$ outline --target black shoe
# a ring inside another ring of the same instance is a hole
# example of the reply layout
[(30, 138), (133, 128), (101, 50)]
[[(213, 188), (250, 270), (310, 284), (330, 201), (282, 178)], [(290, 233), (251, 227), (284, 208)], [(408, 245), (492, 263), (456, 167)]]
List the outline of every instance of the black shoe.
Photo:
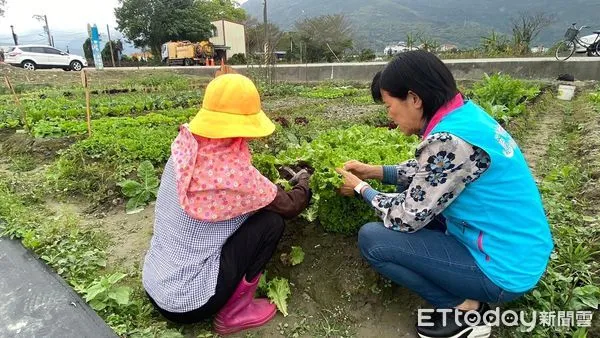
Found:
[[(435, 311), (431, 316), (431, 319), (420, 326), (417, 325), (416, 329), (419, 337), (424, 338), (488, 338), (491, 333), (491, 327), (485, 324), (483, 320), (484, 315), (490, 308), (487, 303), (481, 303), (477, 311), (480, 314), (478, 322), (476, 322), (476, 315), (456, 309), (452, 309), (452, 311), (444, 313)], [(446, 319), (444, 326), (444, 314)], [(473, 317), (464, 318), (470, 315)]]

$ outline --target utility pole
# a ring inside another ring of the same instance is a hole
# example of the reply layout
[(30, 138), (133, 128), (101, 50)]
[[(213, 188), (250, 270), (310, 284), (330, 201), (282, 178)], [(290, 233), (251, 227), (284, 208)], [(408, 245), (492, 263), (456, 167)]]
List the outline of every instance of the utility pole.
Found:
[(48, 16), (44, 15), (45, 25), (45, 29), (46, 29), (49, 40), (51, 46), (54, 47), (54, 43), (53, 38), (50, 31), (48, 23), (47, 17)]
[(34, 15), (33, 18), (36, 19), (44, 24), (44, 30), (47, 35), (48, 40), (48, 44), (53, 47), (54, 47), (53, 39), (52, 38), (48, 23), (48, 20), (46, 15)]
[(110, 28), (108, 24), (107, 23), (107, 27), (108, 37), (110, 49), (112, 61), (112, 65), (114, 69), (115, 66), (115, 60), (114, 56), (113, 47), (112, 41), (110, 35)]
[(18, 44), (18, 38), (14, 31), (14, 26), (12, 25), (10, 27), (12, 32), (12, 36), (16, 47)]
[(263, 14), (265, 39), (264, 52), (265, 50), (265, 64), (267, 77), (267, 81), (270, 82), (269, 66), (270, 56), (269, 30), (268, 25), (267, 4), (267, 0), (264, 0)]

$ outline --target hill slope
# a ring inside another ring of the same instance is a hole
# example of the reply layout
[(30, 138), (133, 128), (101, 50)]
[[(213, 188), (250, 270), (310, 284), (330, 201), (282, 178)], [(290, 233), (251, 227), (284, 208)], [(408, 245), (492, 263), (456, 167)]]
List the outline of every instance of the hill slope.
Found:
[[(546, 45), (550, 45), (560, 39), (569, 25), (574, 22), (600, 28), (596, 13), (600, 13), (600, 1), (592, 0), (579, 0), (567, 1), (549, 0), (545, 1), (535, 0), (531, 2), (512, 0), (499, 1), (495, 0), (435, 0), (419, 1), (397, 0), (278, 0), (269, 2), (269, 19), (285, 30), (292, 29), (297, 20), (320, 15), (343, 13), (350, 19), (354, 26), (355, 36), (355, 44), (360, 48), (369, 47), (381, 51), (388, 43), (405, 40), (406, 33), (419, 31), (437, 39), (442, 43), (452, 43), (464, 47), (471, 47), (479, 44), (481, 36), (487, 35), (493, 30), (510, 34), (510, 19), (523, 11), (533, 13), (541, 11), (556, 15), (556, 23), (544, 30), (537, 41)], [(263, 0), (248, 0), (243, 6), (250, 15), (262, 19)], [(585, 34), (592, 33), (586, 30)]]

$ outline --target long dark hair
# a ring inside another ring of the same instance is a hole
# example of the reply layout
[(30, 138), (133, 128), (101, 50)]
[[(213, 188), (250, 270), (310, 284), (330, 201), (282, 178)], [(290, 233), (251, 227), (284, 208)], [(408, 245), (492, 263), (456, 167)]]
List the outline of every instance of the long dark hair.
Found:
[(400, 54), (386, 66), (384, 70), (377, 73), (373, 79), (371, 86), (371, 90), (372, 96), (375, 102), (382, 102), (381, 90), (384, 90), (394, 97), (405, 100), (410, 90), (420, 97), (423, 102), (423, 117), (426, 121), (430, 120), (438, 109), (451, 100), (459, 93), (454, 77), (446, 65), (436, 56), (430, 52), (422, 51), (408, 51)]

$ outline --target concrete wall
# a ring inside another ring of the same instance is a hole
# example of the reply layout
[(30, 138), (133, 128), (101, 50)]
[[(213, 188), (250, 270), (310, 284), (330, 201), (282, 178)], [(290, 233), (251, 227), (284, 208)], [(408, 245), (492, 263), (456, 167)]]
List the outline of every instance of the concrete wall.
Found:
[(491, 60), (483, 62), (477, 62), (445, 61), (457, 79), (471, 79), (475, 80), (479, 79), (486, 73), (493, 73), (502, 72), (518, 78), (529, 79), (535, 79), (556, 80), (559, 75), (564, 74), (570, 74), (574, 76), (576, 80), (600, 80), (600, 59), (596, 58), (579, 58), (563, 62), (552, 60), (534, 60), (520, 61), (516, 60), (506, 61), (497, 61)]
[(229, 47), (231, 48), (227, 50), (227, 58), (239, 53), (246, 54), (245, 26), (228, 21), (220, 20), (211, 23), (217, 28), (217, 36), (209, 39), (213, 44)]
[(245, 27), (242, 25), (225, 21), (225, 29), (226, 45), (232, 48), (227, 51), (227, 57), (230, 57), (236, 54), (246, 54), (246, 50)]
[[(600, 80), (600, 58), (577, 58), (571, 61), (563, 62), (542, 58), (532, 59), (491, 59), (469, 60), (449, 60), (445, 62), (458, 80), (480, 80), (485, 73), (489, 74), (499, 72), (506, 73), (518, 78), (529, 79), (554, 80), (561, 74), (567, 73), (574, 75), (576, 80)], [(273, 80), (284, 82), (316, 82), (332, 80), (351, 81), (370, 81), (375, 73), (385, 67), (386, 63), (375, 63), (318, 64), (298, 65), (278, 65), (273, 70)], [(202, 76), (213, 76), (216, 68), (180, 68), (176, 70), (189, 74), (196, 74)], [(237, 70), (244, 74), (257, 74), (262, 70), (258, 67), (242, 66), (234, 66)]]
[(223, 20), (218, 20), (220, 21), (214, 21), (210, 23), (216, 27), (216, 35), (210, 38), (209, 41), (214, 44), (222, 46), (225, 45), (224, 27)]

